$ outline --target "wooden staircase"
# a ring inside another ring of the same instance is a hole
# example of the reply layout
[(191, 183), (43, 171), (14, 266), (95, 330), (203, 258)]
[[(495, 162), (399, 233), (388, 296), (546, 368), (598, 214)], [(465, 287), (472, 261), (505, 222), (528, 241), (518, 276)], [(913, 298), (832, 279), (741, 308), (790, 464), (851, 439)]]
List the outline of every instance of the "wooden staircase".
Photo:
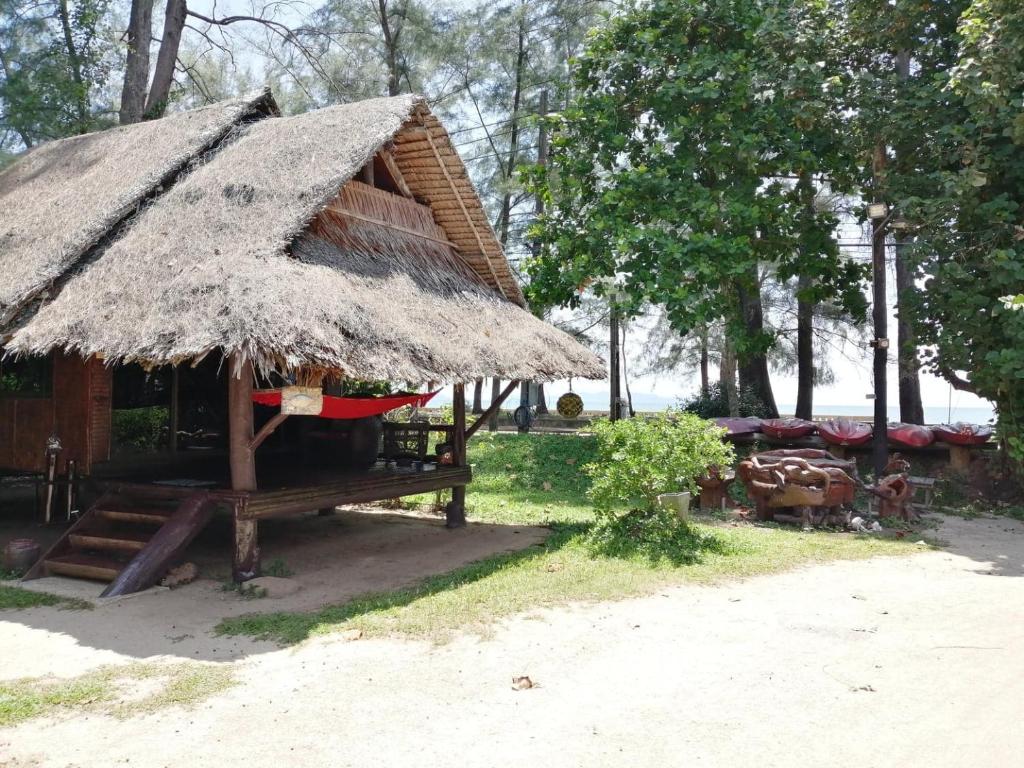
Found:
[(156, 583), (210, 519), (215, 505), (208, 492), (196, 492), (153, 486), (122, 486), (103, 494), (29, 571), (23, 579), (28, 580), (48, 575), (57, 575), (109, 582), (101, 596), (110, 597), (140, 591)]

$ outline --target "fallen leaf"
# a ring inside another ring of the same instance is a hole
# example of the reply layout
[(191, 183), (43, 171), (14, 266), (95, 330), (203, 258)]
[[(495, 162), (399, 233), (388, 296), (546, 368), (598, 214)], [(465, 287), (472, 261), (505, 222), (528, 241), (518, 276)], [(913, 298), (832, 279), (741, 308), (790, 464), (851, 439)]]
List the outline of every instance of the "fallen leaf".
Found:
[(518, 691), (530, 689), (536, 686), (528, 676), (517, 676), (512, 678), (512, 689)]
[(570, 457), (572, 458), (567, 458), (565, 461), (566, 464), (571, 465), (575, 465), (578, 459)]

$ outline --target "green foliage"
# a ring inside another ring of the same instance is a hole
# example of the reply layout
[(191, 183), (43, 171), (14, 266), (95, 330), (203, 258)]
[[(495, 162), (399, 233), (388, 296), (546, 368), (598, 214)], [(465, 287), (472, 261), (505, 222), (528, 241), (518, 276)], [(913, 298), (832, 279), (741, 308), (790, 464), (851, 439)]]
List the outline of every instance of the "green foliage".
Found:
[(262, 575), (283, 578), (288, 578), (294, 575), (293, 571), (282, 558), (276, 558), (262, 568)]
[(695, 481), (712, 466), (729, 467), (733, 460), (732, 447), (721, 440), (724, 430), (692, 414), (671, 412), (654, 417), (595, 422), (594, 430), (598, 443), (597, 459), (584, 469), (593, 481), (588, 494), (601, 518), (615, 517), (623, 506), (653, 514), (658, 508), (657, 495), (664, 493), (686, 491), (696, 494), (699, 490)]
[(92, 101), (109, 77), (113, 61), (114, 39), (110, 33), (111, 9), (108, 0), (80, 0), (70, 3), (47, 0), (38, 3), (21, 0), (0, 0), (0, 150), (6, 145), (19, 143), (24, 147), (46, 140), (85, 132), (102, 126), (105, 121)]
[(0, 360), (0, 395), (23, 396), (47, 396), (51, 393), (52, 385), (52, 361), (50, 357), (34, 357)]
[(112, 415), (112, 440), (115, 445), (123, 447), (131, 447), (146, 451), (158, 450), (165, 442), (169, 416), (167, 408), (160, 406), (113, 410)]
[(658, 0), (633, 5), (591, 36), (586, 52), (578, 59), (573, 81), (577, 96), (554, 121), (550, 173), (533, 177), (534, 188), (548, 205), (534, 232), (542, 253), (529, 264), (531, 300), (546, 304), (578, 305), (580, 288), (596, 278), (616, 278), (627, 296), (624, 311), (633, 313), (646, 303), (662, 306), (673, 328), (682, 333), (724, 317), (741, 356), (764, 352), (773, 339), (749, 334), (740, 299), (758, 292), (758, 266), (771, 263), (782, 281), (800, 273), (814, 276), (807, 298), (840, 297), (851, 309), (863, 314), (862, 268), (841, 258), (832, 234), (836, 221), (830, 210), (810, 204), (816, 173), (829, 172), (835, 192), (851, 174), (841, 135), (840, 87), (843, 74), (825, 53), (830, 31), (822, 2)]
[[(715, 382), (709, 385), (707, 392), (698, 391), (688, 398), (680, 400), (679, 407), (683, 411), (694, 414), (702, 418), (726, 417), (730, 415), (725, 392), (720, 382)], [(767, 418), (770, 414), (767, 406), (755, 392), (748, 388), (741, 388), (738, 393), (738, 415), (744, 417), (752, 417)]]
[(654, 563), (666, 562), (676, 566), (697, 564), (708, 553), (726, 554), (729, 548), (723, 539), (704, 528), (684, 523), (675, 513), (662, 509), (634, 510), (622, 515), (606, 516), (600, 519), (589, 532), (588, 541), (594, 552), (603, 556), (626, 558), (640, 557)]
[[(921, 30), (914, 57), (920, 59), (925, 78), (908, 93), (919, 117), (908, 122), (906, 140), (929, 149), (917, 153), (911, 166), (885, 180), (902, 210), (916, 228), (908, 253), (925, 282), (914, 311), (928, 367), (957, 385), (995, 402), (1000, 434), (1013, 457), (1024, 461), (1024, 316), (1003, 299), (1017, 295), (1024, 284), (1024, 128), (1021, 109), (1024, 98), (1024, 8), (1014, 0), (979, 0), (951, 4), (937, 29), (948, 34), (933, 40), (930, 32), (937, 19), (927, 14), (915, 17)], [(922, 125), (929, 139), (921, 142)]]

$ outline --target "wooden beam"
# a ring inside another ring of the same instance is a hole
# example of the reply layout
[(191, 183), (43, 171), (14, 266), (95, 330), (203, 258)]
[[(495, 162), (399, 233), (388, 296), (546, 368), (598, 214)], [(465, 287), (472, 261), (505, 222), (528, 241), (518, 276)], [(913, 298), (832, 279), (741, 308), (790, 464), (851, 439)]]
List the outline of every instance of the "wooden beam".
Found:
[[(453, 420), (454, 424), (453, 443), (453, 459), (456, 466), (462, 467), (467, 465), (466, 446), (466, 409), (464, 385), (461, 381), (453, 385)], [(466, 526), (465, 505), (466, 490), (464, 485), (452, 486), (452, 499), (446, 510), (446, 527), (451, 528)]]
[(511, 381), (508, 385), (480, 416), (473, 425), (466, 430), (465, 437), (467, 441), (493, 416), (505, 401), (515, 390), (521, 383), (517, 380)]
[(381, 159), (402, 195), (411, 200), (415, 199), (405, 180), (404, 176), (401, 172), (390, 150), (384, 150), (379, 155)]
[(410, 235), (435, 242), (449, 247), (458, 252), (459, 246), (449, 240), (438, 238), (420, 231), (355, 212), (349, 209), (333, 203), (325, 209), (330, 212), (359, 220), (385, 228), (395, 230)]
[(252, 439), (249, 444), (250, 450), (254, 452), (276, 429), (286, 418), (287, 420), (289, 414), (279, 412), (266, 422), (260, 430)]

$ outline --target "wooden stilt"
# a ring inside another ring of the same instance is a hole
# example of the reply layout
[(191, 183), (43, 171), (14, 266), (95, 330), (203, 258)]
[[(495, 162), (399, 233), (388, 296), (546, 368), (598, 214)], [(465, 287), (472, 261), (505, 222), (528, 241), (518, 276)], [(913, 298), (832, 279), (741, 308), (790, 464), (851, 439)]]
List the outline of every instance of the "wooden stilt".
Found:
[(253, 519), (239, 519), (237, 509), (234, 523), (235, 545), (233, 563), (233, 577), (235, 582), (241, 583), (258, 576), (260, 572), (260, 562), (257, 531), (257, 521)]
[(956, 473), (964, 475), (968, 474), (970, 467), (972, 455), (970, 447), (954, 445), (949, 446), (950, 467)]
[[(467, 461), (466, 452), (466, 414), (464, 384), (460, 382), (453, 386), (453, 418), (454, 426), (452, 442), (454, 465), (459, 466), (465, 466)], [(465, 526), (466, 522), (465, 509), (465, 499), (466, 491), (465, 486), (454, 486), (452, 490), (452, 500), (446, 508), (446, 528), (456, 528)]]
[(171, 379), (169, 413), (169, 439), (168, 448), (171, 453), (176, 453), (178, 446), (179, 414), (179, 366), (176, 364), (171, 367)]
[[(229, 454), (232, 488), (237, 491), (255, 491), (257, 487), (255, 469), (253, 442), (254, 433), (252, 400), (253, 382), (253, 363), (239, 352), (230, 356), (228, 370)], [(244, 504), (238, 504), (234, 511), (235, 544), (233, 562), (233, 576), (238, 583), (259, 575), (259, 555), (256, 520), (240, 519), (245, 510)]]

